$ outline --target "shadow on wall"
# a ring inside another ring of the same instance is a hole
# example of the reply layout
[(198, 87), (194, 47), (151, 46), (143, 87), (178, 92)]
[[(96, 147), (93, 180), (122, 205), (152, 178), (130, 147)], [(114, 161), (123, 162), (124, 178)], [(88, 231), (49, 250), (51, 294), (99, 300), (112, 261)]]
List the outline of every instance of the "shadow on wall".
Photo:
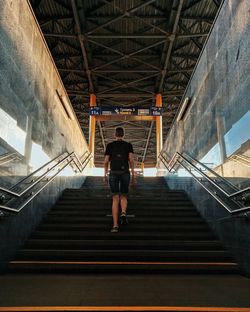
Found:
[(239, 264), (245, 276), (250, 277), (250, 250), (249, 246), (250, 236), (250, 219), (247, 219), (241, 216), (232, 216), (209, 194), (191, 177), (174, 177), (168, 176), (166, 179), (168, 186), (172, 189), (178, 189), (185, 190), (199, 212), (209, 225), (210, 227), (229, 251)]
[[(57, 72), (51, 59), (29, 7), (27, 1), (5, 1), (0, 1), (0, 9), (1, 13), (0, 20), (0, 117), (0, 155), (11, 152), (16, 152), (19, 158), (0, 166), (0, 180), (1, 186), (10, 187), (28, 173), (50, 160), (66, 151), (70, 152), (74, 151), (78, 156), (82, 156), (88, 149), (84, 136), (76, 119), (72, 118), (71, 114), (67, 115), (57, 93), (64, 94), (65, 91)], [(58, 198), (65, 188), (80, 187), (83, 183), (85, 178), (82, 174), (78, 175), (70, 171), (64, 173), (67, 177), (59, 176), (29, 204), (18, 214), (12, 214), (0, 219), (0, 269), (3, 270), (8, 260), (13, 257), (17, 250), (24, 242)], [(20, 11), (23, 13), (20, 19)]]

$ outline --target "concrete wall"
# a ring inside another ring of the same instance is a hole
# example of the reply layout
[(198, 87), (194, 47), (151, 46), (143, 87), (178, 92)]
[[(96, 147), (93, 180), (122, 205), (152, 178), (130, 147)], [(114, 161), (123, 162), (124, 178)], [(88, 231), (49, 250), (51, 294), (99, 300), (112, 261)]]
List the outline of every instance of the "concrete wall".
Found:
[(208, 223), (211, 228), (231, 254), (239, 264), (243, 273), (250, 278), (250, 247), (249, 249), (250, 241), (250, 219), (246, 219), (245, 217), (241, 216), (236, 217), (231, 215), (196, 182), (192, 178), (186, 177), (182, 177), (167, 176), (166, 180), (170, 189), (176, 189), (185, 190), (201, 215)]
[[(250, 176), (249, 169), (239, 170), (229, 170), (229, 157), (234, 154), (242, 154), (249, 157), (250, 153), (250, 133), (249, 129), (250, 119), (250, 58), (250, 20), (249, 16), (250, 4), (248, 0), (235, 1), (231, 0), (225, 0), (222, 6), (216, 21), (185, 93), (183, 100), (187, 97), (191, 98), (189, 108), (182, 121), (175, 120), (165, 142), (163, 149), (171, 156), (177, 151), (183, 151), (204, 162), (210, 163), (214, 167), (221, 166), (227, 161), (223, 176), (239, 178), (239, 171), (243, 179)], [(235, 168), (235, 163), (231, 162)]]
[[(57, 177), (47, 186), (45, 191), (41, 192), (33, 201), (17, 214), (11, 214), (0, 218), (0, 273), (5, 271), (7, 264), (10, 259), (14, 259), (15, 255), (18, 250), (25, 242), (30, 235), (37, 227), (61, 194), (66, 188), (78, 188), (84, 183), (84, 176), (76, 176), (74, 177)], [(16, 182), (14, 177), (12, 183)]]
[[(189, 107), (182, 121), (175, 120), (164, 145), (163, 150), (172, 157), (176, 151), (185, 152), (204, 163), (207, 163), (219, 173), (239, 186), (245, 187), (250, 185), (250, 176), (249, 165), (235, 161), (231, 156), (243, 155), (248, 158), (250, 154), (250, 133), (249, 129), (250, 121), (250, 57), (250, 2), (246, 0), (237, 1), (231, 0), (225, 0), (209, 37), (185, 93), (183, 100), (187, 97), (191, 99)], [(177, 170), (177, 177), (167, 173), (166, 179), (170, 188), (185, 189), (197, 208), (223, 242), (231, 251), (240, 264), (246, 275), (250, 276), (250, 222), (241, 217), (233, 217), (221, 206), (196, 182), (191, 178), (181, 178), (181, 170)], [(159, 168), (163, 168), (162, 163)]]
[[(18, 153), (20, 160), (8, 163), (0, 167), (0, 184), (9, 187), (26, 175), (48, 161), (66, 151), (70, 152), (75, 151), (79, 158), (89, 149), (52, 58), (28, 2), (24, 0), (0, 0), (0, 154), (13, 151)], [(67, 170), (67, 177), (62, 175), (54, 180), (38, 197), (19, 214), (0, 219), (0, 270), (4, 267), (8, 259), (13, 256), (16, 250), (23, 242), (57, 199), (66, 187), (79, 187), (84, 181), (84, 174), (77, 175), (71, 170)]]
[[(4, 0), (0, 2), (0, 52), (0, 133), (1, 140), (6, 144), (5, 148), (13, 149), (17, 151), (23, 156), (26, 163), (34, 169), (39, 163), (35, 158), (40, 157), (42, 161), (54, 157), (65, 151), (75, 151), (79, 157), (88, 149), (86, 142), (61, 80), (37, 23), (26, 0), (18, 0), (14, 1)], [(12, 176), (16, 169), (19, 174), (23, 174), (18, 167), (13, 165)], [(61, 102), (64, 102), (65, 109)]]

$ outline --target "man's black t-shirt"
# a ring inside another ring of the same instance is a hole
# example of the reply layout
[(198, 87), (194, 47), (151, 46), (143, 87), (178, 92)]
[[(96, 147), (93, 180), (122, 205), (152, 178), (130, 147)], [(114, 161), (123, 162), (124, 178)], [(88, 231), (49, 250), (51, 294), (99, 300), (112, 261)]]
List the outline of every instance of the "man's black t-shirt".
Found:
[(111, 171), (124, 172), (130, 171), (129, 170), (129, 166), (128, 161), (129, 157), (129, 153), (133, 153), (133, 149), (132, 144), (122, 140), (118, 140), (116, 141), (112, 141), (114, 142), (108, 144), (106, 149), (105, 154), (110, 156), (110, 165)]

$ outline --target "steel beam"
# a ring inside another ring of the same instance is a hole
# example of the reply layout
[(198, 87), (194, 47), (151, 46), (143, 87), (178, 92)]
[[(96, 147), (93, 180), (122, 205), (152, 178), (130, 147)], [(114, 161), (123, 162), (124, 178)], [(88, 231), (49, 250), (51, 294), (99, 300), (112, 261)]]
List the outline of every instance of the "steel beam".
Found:
[(93, 70), (94, 73), (160, 73), (160, 70), (143, 69), (137, 69), (139, 70), (134, 69), (130, 70), (132, 69), (127, 70), (125, 69), (108, 69), (106, 70)]
[(183, 16), (182, 15), (181, 20), (193, 20), (203, 22), (207, 22), (205, 23), (212, 24), (214, 20), (214, 18), (213, 17), (205, 16), (193, 16), (189, 15), (191, 16)]
[(44, 36), (47, 37), (63, 38), (77, 39), (77, 35), (73, 34), (59, 33), (43, 33)]
[[(155, 29), (167, 35), (169, 34), (166, 31), (159, 27), (154, 24), (151, 23), (147, 21), (143, 18), (142, 18), (139, 16), (134, 14), (135, 11), (129, 10), (128, 11), (124, 13), (124, 10), (123, 10), (119, 7), (114, 4), (114, 8), (115, 8), (121, 12), (119, 13), (123, 13), (121, 14), (126, 15), (122, 17), (124, 18), (125, 16), (128, 17), (134, 17), (134, 18), (139, 20), (141, 22), (145, 24), (151, 28)], [(152, 3), (147, 3), (150, 4)]]
[(90, 93), (94, 93), (94, 88), (90, 70), (89, 71), (89, 67), (86, 49), (83, 37), (81, 34), (81, 26), (76, 5), (75, 0), (71, 0), (71, 6), (72, 6), (75, 23), (76, 25), (77, 35), (80, 45), (83, 57), (85, 67), (89, 85), (89, 91)]
[[(165, 42), (165, 40), (162, 40), (141, 49), (135, 51), (128, 54), (125, 54), (115, 49), (112, 49), (112, 51), (116, 51), (117, 53), (118, 54), (122, 56), (118, 58), (103, 65), (97, 67), (92, 70), (96, 70), (108, 66), (112, 64), (120, 61), (124, 59), (132, 58), (137, 61), (157, 69), (158, 70), (159, 70), (158, 68), (147, 63), (139, 59), (134, 57), (134, 55), (138, 54), (144, 51), (161, 44)], [(102, 47), (107, 48), (109, 51), (110, 49), (110, 48), (102, 44)], [(100, 44), (94, 41), (90, 41), (98, 45), (100, 45)]]
[(112, 87), (114, 88), (107, 89), (103, 91), (98, 93), (98, 95), (100, 95), (104, 93), (106, 93), (110, 91), (113, 91), (117, 89), (122, 87), (126, 87), (139, 82), (142, 81), (149, 79), (156, 76), (157, 75), (159, 74), (153, 74), (139, 79), (137, 79), (128, 83), (122, 84), (118, 86)]
[(173, 34), (172, 40), (170, 41), (166, 57), (164, 64), (160, 82), (158, 91), (161, 93), (163, 89), (163, 85), (166, 74), (167, 68), (169, 64), (171, 53), (172, 51), (177, 29), (180, 17), (183, 4), (184, 0), (180, 0), (179, 3), (174, 23), (172, 32)]
[(135, 121), (150, 121), (154, 120), (155, 122), (155, 116), (143, 116), (125, 115), (101, 115), (99, 116), (95, 116), (96, 120), (99, 121), (128, 121), (126, 120)]
[[(104, 79), (106, 80), (104, 81), (108, 80), (116, 83), (117, 84), (117, 88), (122, 87), (124, 87), (124, 83), (121, 83), (121, 82), (117, 80), (103, 75), (99, 73), (95, 72), (96, 76), (98, 76)], [(140, 91), (145, 93), (149, 93), (153, 94), (155, 93), (148, 90), (134, 86), (129, 86), (138, 91)], [(128, 83), (132, 85), (132, 82), (130, 82)], [(126, 85), (128, 85), (127, 83)]]
[[(192, 42), (201, 50), (202, 50), (202, 46), (194, 37), (190, 37)], [(187, 32), (189, 31), (187, 27), (181, 22), (180, 21), (180, 25), (181, 29), (182, 29), (186, 32)]]
[(102, 29), (107, 26), (111, 24), (112, 23), (116, 22), (123, 18), (124, 16), (128, 16), (132, 13), (133, 13), (142, 8), (150, 4), (151, 3), (155, 2), (157, 0), (149, 0), (137, 6), (132, 8), (132, 9), (126, 11), (126, 12), (119, 16), (115, 17), (103, 24), (98, 26), (87, 33), (87, 35), (91, 34), (91, 33), (95, 32), (100, 29)]
[(185, 11), (191, 8), (200, 2), (204, 0), (195, 0), (188, 5), (189, 6), (184, 7), (182, 11), (184, 12)]
[[(123, 16), (123, 19), (127, 19), (132, 20), (138, 17), (147, 20), (166, 20), (166, 16), (160, 15), (144, 15), (132, 14), (134, 15), (127, 16)], [(107, 19), (108, 20), (113, 19), (117, 17), (116, 15), (112, 15), (108, 16), (100, 15), (102, 16), (91, 16), (85, 17), (89, 20), (103, 20)]]
[[(166, 38), (168, 40), (172, 40), (172, 37), (169, 35), (162, 35), (156, 34), (148, 35), (137, 34), (139, 35), (131, 34), (126, 34), (108, 35), (104, 34), (92, 35), (87, 35), (80, 33), (77, 35), (68, 33), (44, 33), (44, 37), (49, 37), (64, 38), (75, 39), (80, 38), (81, 41), (84, 41), (84, 37), (86, 39), (164, 39), (164, 41), (162, 42), (158, 42), (154, 45), (151, 46), (155, 46), (158, 44), (165, 42)], [(177, 34), (174, 36), (181, 39), (186, 38), (191, 38), (207, 36), (209, 34), (206, 32), (204, 33), (193, 33), (181, 34)], [(142, 51), (150, 48), (150, 45), (149, 47), (145, 47)]]
[[(97, 98), (129, 98), (137, 99), (140, 98), (154, 98), (151, 94), (133, 93), (112, 93), (104, 94), (96, 93)], [(181, 89), (179, 90), (175, 90), (165, 91), (162, 95), (163, 97), (174, 96), (180, 96), (184, 94), (185, 89)], [(68, 94), (71, 95), (77, 96), (82, 96), (89, 97), (89, 93), (83, 92), (84, 91), (79, 91), (67, 89)]]
[(109, 4), (115, 1), (113, 0), (109, 1), (105, 0), (105, 2), (100, 5), (100, 4), (95, 6), (95, 7), (91, 9), (86, 11), (86, 13), (87, 15), (92, 14), (101, 8), (104, 7)]

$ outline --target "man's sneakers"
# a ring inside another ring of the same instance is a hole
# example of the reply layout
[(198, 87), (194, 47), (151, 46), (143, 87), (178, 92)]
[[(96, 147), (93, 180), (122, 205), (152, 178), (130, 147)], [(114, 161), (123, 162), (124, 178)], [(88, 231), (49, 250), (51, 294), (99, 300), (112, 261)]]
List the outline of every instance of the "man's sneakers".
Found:
[(113, 233), (117, 233), (119, 229), (119, 227), (118, 226), (114, 226), (112, 227), (110, 232)]
[[(120, 224), (123, 225), (127, 225), (128, 223), (126, 212), (122, 212), (120, 215)], [(110, 231), (112, 233), (117, 233), (119, 231), (119, 227), (117, 226), (113, 226)]]
[(128, 224), (127, 216), (125, 212), (122, 212), (120, 216), (120, 222), (123, 226), (124, 225)]

